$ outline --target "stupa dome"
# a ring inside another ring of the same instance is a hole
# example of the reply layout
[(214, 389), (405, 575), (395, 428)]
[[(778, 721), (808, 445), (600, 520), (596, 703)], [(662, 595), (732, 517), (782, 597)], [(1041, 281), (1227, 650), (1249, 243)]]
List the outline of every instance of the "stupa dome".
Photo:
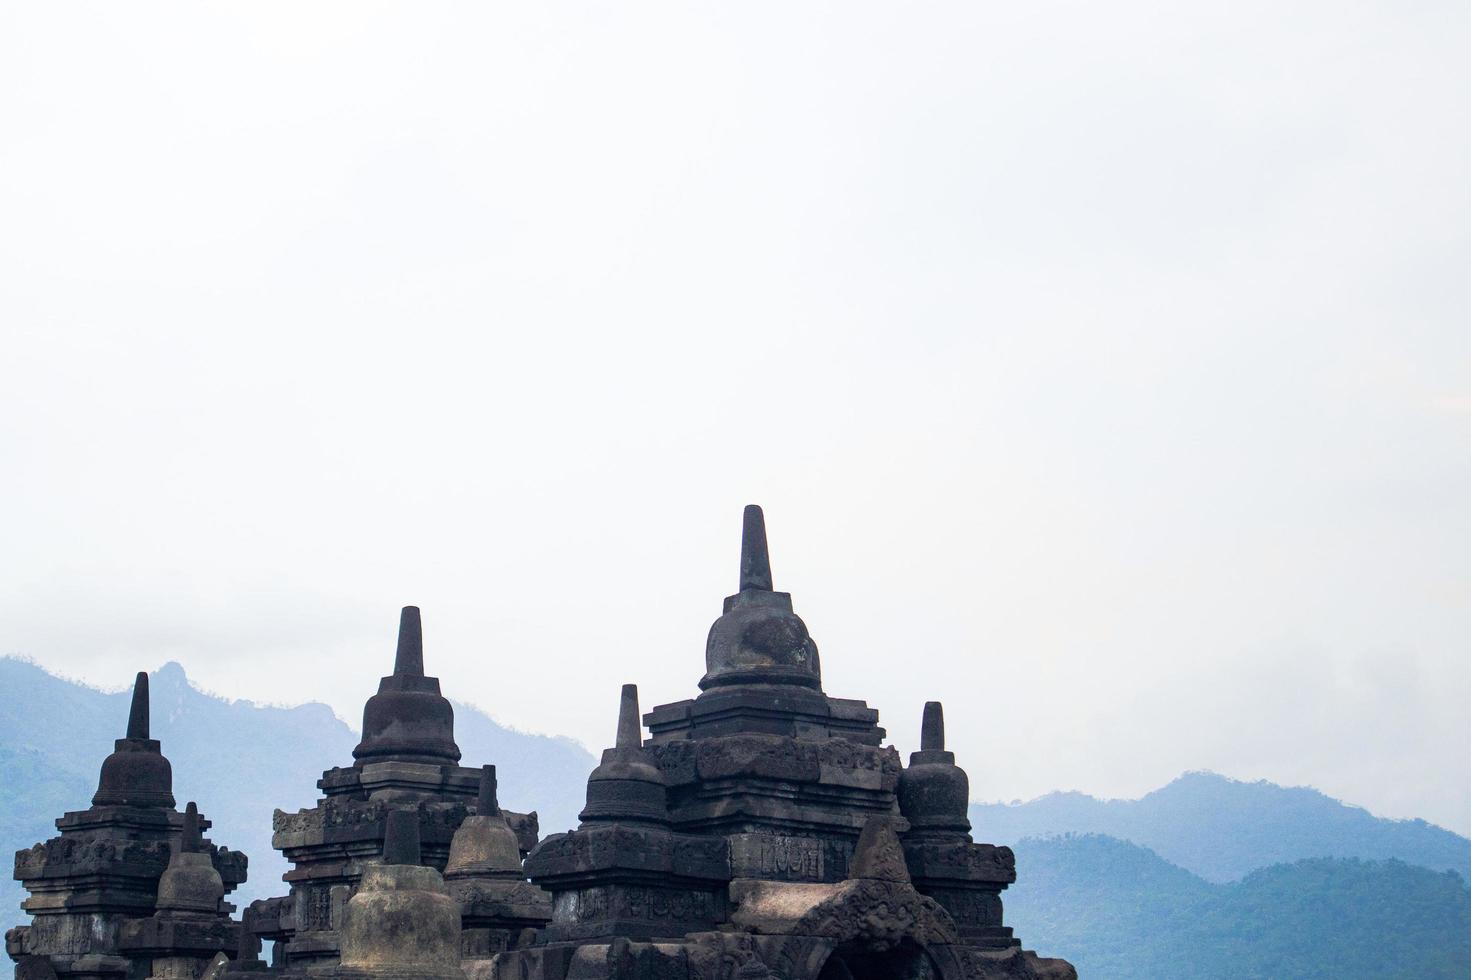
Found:
[(149, 738), (149, 690), (147, 672), (138, 672), (133, 690), (126, 736), (115, 741), (115, 749), (102, 763), (98, 788), (92, 800), (93, 806), (114, 805), (174, 808), (175, 800), (172, 791), (172, 764), (162, 755), (159, 741)]
[(407, 606), (402, 609), (394, 671), (380, 680), (379, 691), (365, 703), (361, 741), (352, 753), (358, 762), (393, 761), (455, 765), (462, 755), (454, 740), (452, 704), (442, 696), (438, 679), (424, 674), (421, 614), (417, 606)]
[(821, 671), (817, 647), (802, 619), (793, 611), (790, 593), (774, 592), (763, 513), (758, 505), (748, 505), (744, 510), (739, 591), (725, 599), (723, 615), (713, 623), (706, 641), (706, 674), (700, 682), (701, 689), (734, 684), (791, 684), (821, 689)]

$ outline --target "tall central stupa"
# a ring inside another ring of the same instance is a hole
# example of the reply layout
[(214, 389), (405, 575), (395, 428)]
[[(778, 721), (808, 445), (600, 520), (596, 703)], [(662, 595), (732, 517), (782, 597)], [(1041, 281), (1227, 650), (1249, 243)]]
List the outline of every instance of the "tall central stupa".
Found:
[(580, 828), (546, 838), (525, 862), (531, 880), (552, 893), (553, 916), (534, 942), (495, 959), (494, 980), (534, 977), (549, 980), (682, 977), (802, 980), (960, 980), (1073, 978), (1071, 965), (1023, 951), (1003, 922), (1000, 892), (1017, 878), (1011, 849), (973, 842), (966, 813), (969, 780), (944, 745), (942, 708), (936, 701), (926, 707), (920, 748), (906, 768), (878, 725), (878, 713), (862, 702), (825, 694), (817, 646), (787, 593), (775, 592), (762, 510), (750, 505), (744, 513), (739, 584), (708, 633), (699, 697), (656, 707), (643, 717), (651, 737), (643, 740), (634, 686), (623, 688), (615, 745), (590, 777)]

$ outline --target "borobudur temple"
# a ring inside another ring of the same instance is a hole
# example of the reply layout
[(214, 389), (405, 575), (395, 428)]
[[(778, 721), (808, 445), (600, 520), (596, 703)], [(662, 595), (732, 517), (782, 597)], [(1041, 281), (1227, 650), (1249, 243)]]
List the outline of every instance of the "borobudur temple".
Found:
[(589, 776), (578, 828), (540, 838), (537, 817), (499, 807), (495, 766), (462, 767), (451, 705), (425, 667), (420, 611), (402, 609), (394, 666), (364, 707), (362, 736), (350, 763), (322, 773), (319, 803), (305, 811), (275, 813), (272, 842), (290, 864), (281, 896), (252, 903), (239, 917), (225, 896), (246, 878), (246, 857), (203, 838), (210, 824), (192, 804), (177, 810), (171, 765), (149, 733), (147, 674), (138, 674), (125, 735), (104, 762), (92, 806), (57, 819), (58, 836), (16, 854), (14, 875), (26, 888), (29, 922), (5, 934), (18, 980), (305, 980), (930, 980), (1063, 980), (1077, 976), (1070, 964), (1025, 951), (1004, 922), (1001, 894), (1017, 877), (1012, 850), (974, 841), (967, 814), (969, 779), (945, 744), (943, 709), (937, 701), (925, 705), (919, 748), (905, 766), (867, 703), (826, 695), (817, 647), (787, 594), (774, 589), (762, 510), (750, 505), (744, 512), (738, 586), (709, 631), (698, 696), (640, 713), (637, 687), (623, 686), (612, 745)]

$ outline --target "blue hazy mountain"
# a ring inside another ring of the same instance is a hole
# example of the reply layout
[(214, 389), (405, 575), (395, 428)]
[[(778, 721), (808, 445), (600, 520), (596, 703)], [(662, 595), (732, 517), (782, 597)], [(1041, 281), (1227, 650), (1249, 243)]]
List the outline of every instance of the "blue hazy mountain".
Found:
[(1454, 870), (1471, 880), (1471, 840), (1421, 820), (1386, 820), (1307, 788), (1285, 788), (1266, 782), (1240, 782), (1207, 772), (1191, 772), (1137, 800), (1101, 800), (1076, 792), (1056, 792), (1022, 804), (973, 804), (969, 814), (978, 839), (1013, 845), (1022, 838), (1075, 834), (1102, 834), (1145, 846), (1166, 860), (1212, 882), (1235, 881), (1262, 867), (1317, 857), (1395, 859), (1434, 870)]
[(1209, 883), (1138, 845), (1099, 835), (1073, 835), (1047, 839), (1025, 839), (1015, 844), (1020, 881), (1005, 893), (1007, 920), (1030, 945), (1070, 960), (1087, 980), (1237, 980), (1241, 978), (1367, 980), (1392, 977), (1471, 978), (1471, 891), (1458, 873), (1433, 871), (1396, 860), (1368, 861), (1351, 858), (1314, 858), (1257, 870), (1231, 883)]
[[(193, 688), (180, 665), (171, 662), (150, 675), (152, 733), (173, 765), (175, 794), (180, 806), (192, 798), (213, 824), (209, 837), (249, 855), (249, 881), (231, 897), (246, 900), (284, 892), (280, 877), (287, 866), (270, 846), (272, 810), (308, 807), (320, 796), (315, 783), (326, 767), (350, 764), (358, 735), (321, 703), (284, 708), (218, 698)], [(89, 807), (102, 761), (126, 727), (129, 692), (107, 693), (57, 677), (26, 661), (2, 658), (0, 664), (0, 849), (6, 866), (0, 882), (0, 925), (18, 923), (23, 890), (9, 877), (11, 853), (55, 834), (54, 820), (64, 812)], [(531, 735), (504, 728), (476, 708), (456, 702), (456, 737), (466, 765), (497, 764), (500, 799), (510, 809), (539, 811), (544, 831), (574, 827), (594, 757), (571, 739)]]

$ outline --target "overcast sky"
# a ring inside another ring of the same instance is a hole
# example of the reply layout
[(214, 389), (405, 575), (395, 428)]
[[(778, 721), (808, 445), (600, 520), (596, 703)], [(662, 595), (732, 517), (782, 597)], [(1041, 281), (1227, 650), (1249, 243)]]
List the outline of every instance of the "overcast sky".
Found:
[(391, 660), (399, 605), (423, 607), (427, 663), (448, 692), (519, 728), (610, 744), (620, 682), (639, 682), (645, 707), (695, 694), (707, 628), (736, 582), (741, 505), (765, 504), (777, 587), (791, 592), (821, 649), (828, 693), (869, 700), (903, 752), (916, 747), (922, 701), (944, 698), (951, 740), (978, 800), (1026, 798), (1057, 788), (1134, 797), (1193, 767), (1319, 788), (1387, 816), (1420, 816), (1471, 834), (1466, 747), (1471, 740), (1471, 173), (1471, 5), (1455, 2), (845, 3), (227, 4), (4, 4), (0, 16), (0, 650), (106, 687), (174, 658), (207, 690), (276, 704), (323, 699), (351, 722)]

